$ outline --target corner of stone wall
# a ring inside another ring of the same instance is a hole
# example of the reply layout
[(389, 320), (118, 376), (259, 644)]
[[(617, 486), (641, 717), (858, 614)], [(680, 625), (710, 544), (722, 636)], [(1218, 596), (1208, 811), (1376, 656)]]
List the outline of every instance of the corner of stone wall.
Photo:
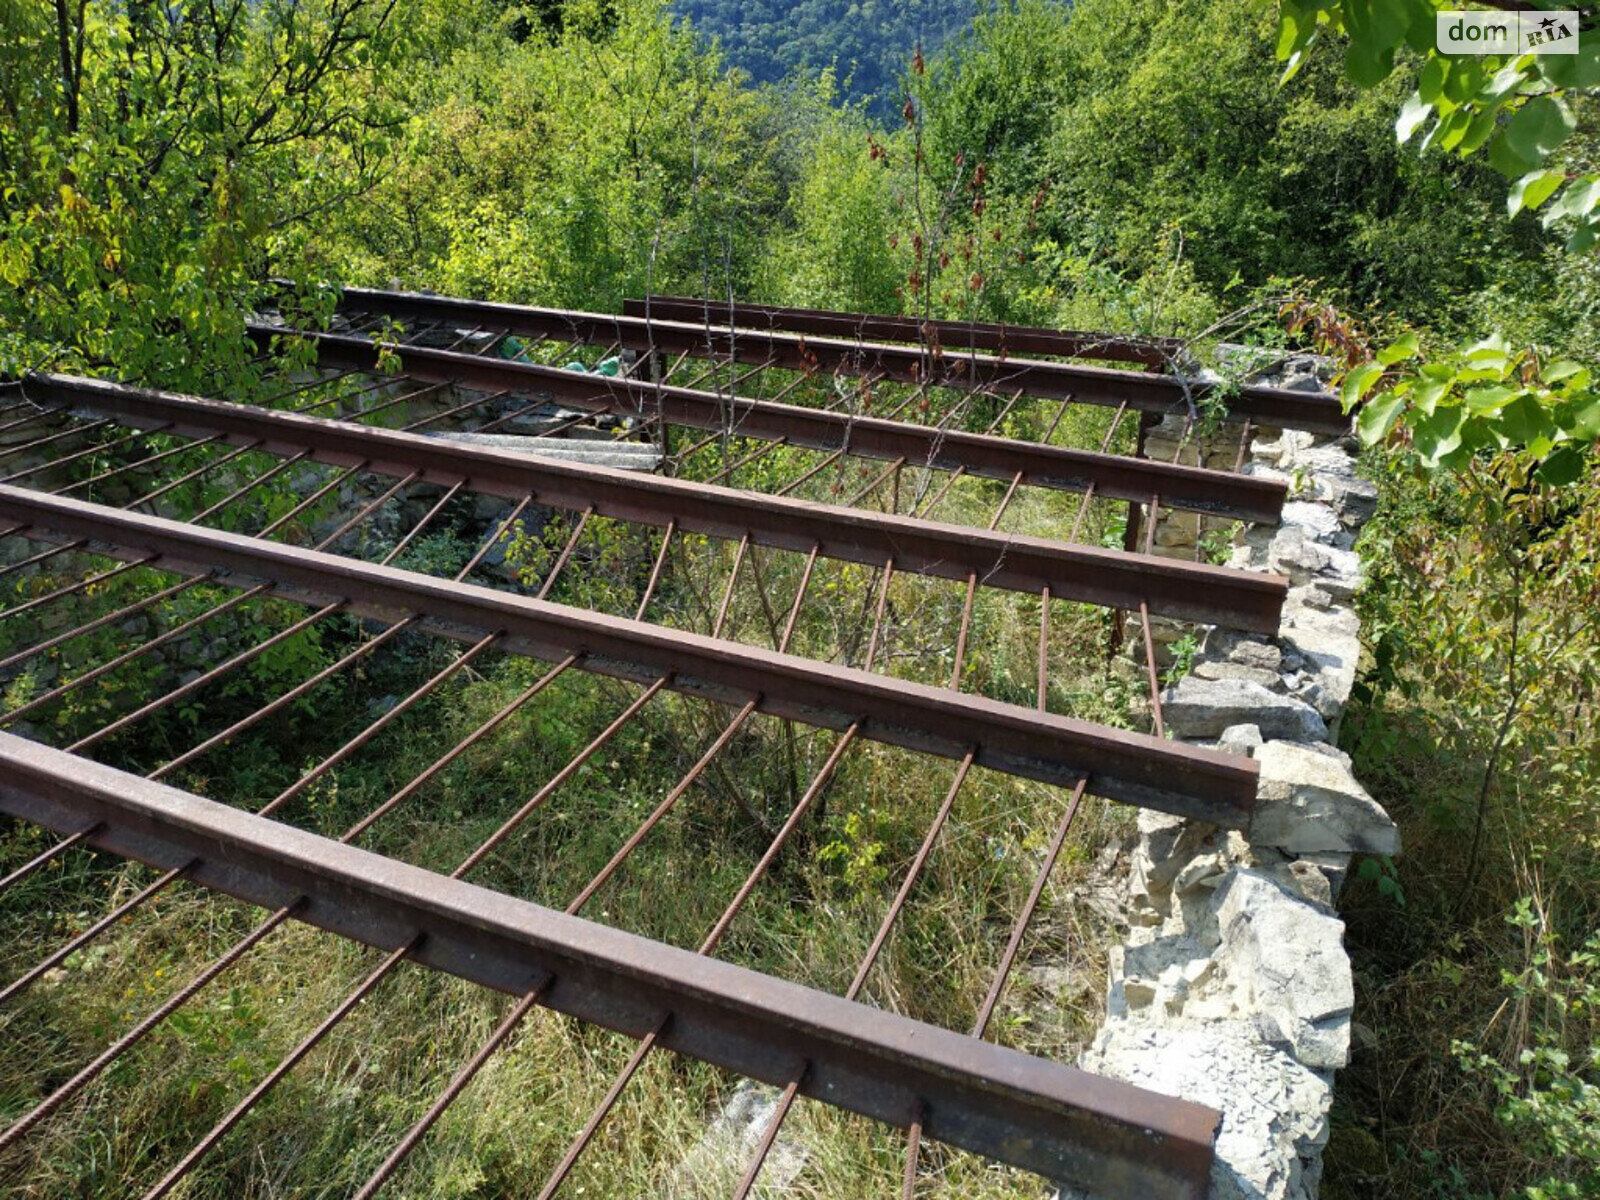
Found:
[[(1236, 543), (1229, 565), (1284, 574), (1291, 584), (1277, 638), (1208, 628), (1188, 673), (1163, 696), (1168, 736), (1252, 754), (1260, 764), (1259, 803), (1245, 834), (1143, 810), (1126, 882), (1127, 939), (1111, 950), (1107, 1019), (1081, 1062), (1092, 1072), (1210, 1105), (1222, 1113), (1211, 1192), (1212, 1200), (1314, 1200), (1319, 1185), (1335, 1071), (1349, 1061), (1353, 983), (1334, 903), (1354, 853), (1396, 854), (1399, 840), (1393, 822), (1353, 776), (1349, 758), (1335, 747), (1338, 727), (1355, 678), (1360, 643), (1353, 597), (1361, 573), (1354, 538), (1375, 507), (1375, 488), (1357, 475), (1350, 441), (1265, 429), (1251, 443), (1243, 471), (1285, 480), (1291, 489), (1280, 526), (1248, 528)], [(1194, 450), (1194, 460), (1234, 468), (1243, 430), (1234, 424)], [(1158, 524), (1157, 549), (1194, 558), (1195, 536), (1162, 535)], [(1182, 634), (1154, 637), (1158, 647)]]

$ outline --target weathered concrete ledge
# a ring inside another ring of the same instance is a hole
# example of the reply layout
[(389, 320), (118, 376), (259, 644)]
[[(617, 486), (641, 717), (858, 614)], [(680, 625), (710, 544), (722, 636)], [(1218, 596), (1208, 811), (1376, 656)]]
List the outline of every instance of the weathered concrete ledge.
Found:
[[(1357, 781), (1334, 740), (1355, 679), (1360, 631), (1352, 600), (1361, 578), (1354, 537), (1376, 506), (1375, 488), (1357, 475), (1351, 443), (1268, 429), (1254, 439), (1244, 471), (1286, 479), (1292, 492), (1279, 528), (1250, 528), (1236, 538), (1229, 565), (1285, 573), (1292, 584), (1279, 637), (1267, 638), (1208, 629), (1189, 671), (1163, 698), (1169, 735), (1253, 754), (1261, 764), (1258, 810), (1245, 836), (1149, 811), (1140, 813), (1138, 840), (1127, 857), (1125, 942), (1111, 949), (1106, 1021), (1080, 1064), (1098, 1073), (1215, 1106), (1224, 1113), (1212, 1183), (1213, 1200), (1315, 1200), (1336, 1070), (1349, 1062), (1353, 985), (1335, 900), (1354, 853), (1397, 854), (1400, 846), (1393, 822)], [(1157, 525), (1157, 552), (1192, 557), (1206, 530)], [(1207, 463), (1237, 449), (1242, 430), (1236, 425), (1185, 452)], [(1178, 453), (1178, 423), (1151, 429), (1146, 444), (1152, 458)], [(1168, 629), (1155, 640), (1169, 650), (1185, 631)]]

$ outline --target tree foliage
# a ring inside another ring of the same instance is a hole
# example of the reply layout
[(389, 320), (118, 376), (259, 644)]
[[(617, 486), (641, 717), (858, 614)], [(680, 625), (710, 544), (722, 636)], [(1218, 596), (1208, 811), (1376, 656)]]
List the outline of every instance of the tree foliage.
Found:
[(382, 82), (403, 45), (395, 0), (272, 0), (266, 3), (58, 3), (54, 7), (4, 0), (0, 13), (6, 36), (0, 43), (0, 292), (0, 370), (63, 364), (112, 369), (126, 376), (199, 387), (214, 367), (237, 372), (243, 364), (242, 322), (269, 270), (298, 274), (295, 259), (309, 222), (371, 185), (397, 117)]
[[(1600, 93), (1600, 38), (1594, 28), (1577, 31), (1576, 53), (1501, 55), (1446, 55), (1436, 50), (1437, 13), (1453, 5), (1440, 0), (1337, 0), (1328, 3), (1282, 0), (1277, 55), (1286, 62), (1285, 79), (1296, 75), (1317, 43), (1335, 34), (1344, 36), (1344, 69), (1358, 86), (1372, 89), (1385, 81), (1408, 50), (1424, 60), (1394, 126), (1402, 144), (1427, 127), (1419, 149), (1437, 148), (1464, 157), (1482, 151), (1495, 169), (1513, 181), (1506, 203), (1511, 215), (1548, 204), (1541, 223), (1567, 229), (1567, 249), (1578, 253), (1600, 243), (1600, 173), (1574, 162), (1565, 167), (1552, 163), (1579, 125), (1575, 105)], [(1517, 6), (1507, 6), (1504, 21), (1514, 21)]]

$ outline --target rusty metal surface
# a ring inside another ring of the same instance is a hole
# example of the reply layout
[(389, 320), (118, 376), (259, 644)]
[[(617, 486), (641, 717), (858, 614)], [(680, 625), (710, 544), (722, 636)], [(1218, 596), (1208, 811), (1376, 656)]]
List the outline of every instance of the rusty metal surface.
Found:
[(1276, 631), (1288, 582), (1281, 577), (976, 529), (581, 464), (545, 460), (491, 447), (88, 380), (54, 376), (30, 381), (30, 390), (133, 424), (194, 437), (222, 434), (227, 441), (286, 457), (298, 454), (339, 467), (360, 464), (369, 472), (472, 490), (513, 501), (534, 494), (540, 504), (660, 527), (673, 523), (683, 530), (807, 553), (816, 546), (824, 557), (879, 566), (894, 558), (897, 570), (959, 580), (979, 578), (986, 586), (1036, 593), (1047, 586), (1055, 597), (1132, 609), (1144, 602), (1163, 615), (1260, 632)]
[(757, 697), (761, 711), (840, 731), (860, 722), (864, 737), (957, 760), (975, 745), (978, 765), (1051, 783), (1070, 784), (1086, 774), (1102, 796), (1243, 829), (1254, 806), (1257, 770), (1254, 760), (919, 684), (355, 560), (0, 485), (0, 515), (67, 540), (83, 538), (133, 559), (158, 556), (162, 569), (198, 574), (221, 570), (229, 587), (269, 584), (281, 595), (318, 605), (346, 599), (352, 612), (393, 622), (417, 616), (434, 632), (470, 642), (503, 630), (505, 647), (549, 661), (580, 653), (585, 670), (648, 683), (669, 675), (674, 689), (737, 706)]
[[(802, 371), (823, 370), (964, 389), (983, 387), (1044, 398), (1132, 408), (1162, 414), (1186, 412), (1213, 390), (1213, 385), (1150, 373), (1027, 359), (1006, 359), (973, 353), (946, 353), (935, 359), (916, 347), (741, 328), (736, 330), (692, 324), (349, 287), (343, 292), (340, 310), (498, 330), (647, 352), (686, 353)], [(1333, 434), (1348, 433), (1352, 423), (1334, 397), (1279, 388), (1243, 386), (1228, 395), (1228, 414), (1265, 424)]]
[(808, 1062), (801, 1093), (903, 1128), (919, 1110), (925, 1135), (1073, 1184), (1112, 1194), (1203, 1197), (1220, 1114), (1205, 1107), (1131, 1087), (448, 878), (0, 733), (0, 809), (62, 832), (99, 823), (89, 840), (100, 848), (165, 869), (187, 864), (195, 882), (271, 909), (292, 906), (295, 918), (386, 950), (414, 943), (416, 961), (521, 996), (547, 975), (554, 978), (538, 999), (550, 1008), (638, 1038), (661, 1028), (660, 1045), (762, 1081), (782, 1083)]
[(1140, 363), (1148, 367), (1161, 367), (1183, 352), (1183, 343), (1177, 339), (1128, 337), (1090, 331), (1054, 329), (986, 322), (926, 319), (752, 303), (705, 300), (688, 297), (655, 295), (623, 301), (623, 314), (632, 317), (801, 333), (841, 338), (938, 345), (952, 351), (975, 349), (996, 352), (1003, 356), (1018, 354), (1087, 358)]
[[(1281, 482), (1243, 475), (860, 416), (767, 401), (758, 401), (468, 354), (403, 346), (380, 346), (367, 339), (327, 334), (302, 334), (314, 341), (321, 366), (378, 370), (382, 353), (410, 378), (452, 382), (489, 391), (509, 390), (542, 394), (588, 411), (658, 418), (667, 423), (781, 442), (801, 448), (847, 452), (854, 456), (964, 472), (979, 477), (1010, 481), (1019, 470), (1029, 485), (1074, 491), (1089, 489), (1106, 498), (1142, 500), (1158, 490), (1169, 506), (1263, 524), (1277, 524), (1286, 492)], [(291, 332), (280, 327), (257, 325), (250, 329), (260, 344)]]

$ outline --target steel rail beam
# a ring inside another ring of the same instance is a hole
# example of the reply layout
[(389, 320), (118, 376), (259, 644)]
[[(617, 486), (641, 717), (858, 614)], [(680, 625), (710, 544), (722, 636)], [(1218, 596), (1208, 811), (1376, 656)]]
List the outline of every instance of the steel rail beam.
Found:
[(1143, 603), (1162, 615), (1259, 632), (1276, 632), (1288, 581), (1277, 576), (965, 527), (574, 463), (563, 463), (474, 444), (326, 419), (145, 390), (101, 381), (47, 375), (32, 381), (30, 391), (134, 425), (159, 425), (178, 435), (223, 439), (283, 456), (303, 453), (320, 462), (441, 484), (517, 501), (533, 492), (541, 504), (661, 527), (675, 521), (681, 529), (807, 553), (819, 545), (824, 557), (880, 566), (893, 557), (899, 570), (1036, 594), (1047, 586), (1056, 597), (1136, 610)]
[(1220, 1116), (1217, 1111), (1076, 1070), (448, 878), (9, 735), (0, 734), (0, 809), (63, 833), (100, 823), (87, 840), (101, 849), (164, 869), (190, 863), (193, 882), (273, 910), (296, 903), (295, 918), (386, 951), (415, 942), (414, 960), (498, 990), (524, 996), (538, 980), (554, 979), (538, 999), (553, 1010), (637, 1038), (660, 1028), (659, 1045), (755, 1079), (782, 1084), (808, 1063), (802, 1094), (901, 1128), (920, 1107), (924, 1135), (1064, 1182), (1110, 1194), (1203, 1197)]
[(669, 675), (673, 689), (737, 707), (756, 697), (761, 711), (838, 731), (859, 723), (864, 737), (922, 752), (960, 760), (976, 744), (978, 765), (1068, 787), (1087, 774), (1097, 794), (1234, 828), (1246, 828), (1255, 800), (1257, 765), (1247, 757), (1182, 744), (926, 685), (407, 571), (0, 485), (0, 514), (23, 520), (41, 534), (86, 539), (121, 556), (158, 558), (160, 569), (185, 574), (218, 573), (218, 582), (240, 588), (269, 583), (277, 594), (314, 606), (347, 599), (349, 612), (393, 623), (417, 617), (430, 632), (471, 643), (497, 630), (505, 635), (502, 647), (550, 662), (581, 653), (585, 670), (648, 684)]
[[(934, 359), (918, 347), (661, 320), (494, 303), (408, 293), (346, 288), (341, 301), (341, 311), (378, 313), (403, 320), (429, 320), (564, 338), (591, 344), (616, 344), (643, 353), (659, 351), (767, 364), (791, 370), (870, 375), (896, 381), (959, 388), (994, 387), (1042, 398), (1115, 406), (1125, 402), (1132, 408), (1162, 414), (1184, 412), (1215, 389), (1213, 384), (1154, 373), (948, 351)], [(1259, 423), (1333, 434), (1348, 433), (1352, 421), (1333, 396), (1260, 386), (1243, 386), (1227, 397), (1229, 415), (1252, 418)]]
[(784, 443), (800, 448), (845, 452), (857, 457), (895, 461), (1008, 481), (1020, 470), (1029, 485), (1072, 491), (1094, 487), (1101, 496), (1135, 501), (1159, 490), (1171, 506), (1258, 523), (1277, 524), (1286, 492), (1283, 483), (1261, 478), (1100, 453), (750, 399), (473, 355), (389, 345), (333, 334), (302, 333), (267, 325), (252, 325), (251, 334), (264, 349), (275, 336), (302, 336), (314, 340), (320, 365), (381, 371), (380, 356), (397, 359), (405, 376), (446, 381), (489, 391), (506, 390), (541, 393), (574, 407)]
[(624, 301), (623, 312), (625, 316), (748, 329), (765, 329), (849, 339), (926, 344), (931, 339), (948, 351), (987, 350), (1006, 356), (1014, 353), (1136, 362), (1149, 367), (1161, 367), (1180, 355), (1185, 347), (1179, 339), (1133, 337), (1090, 331), (1056, 329), (985, 322), (927, 319), (743, 302), (732, 303), (677, 296), (653, 295)]

